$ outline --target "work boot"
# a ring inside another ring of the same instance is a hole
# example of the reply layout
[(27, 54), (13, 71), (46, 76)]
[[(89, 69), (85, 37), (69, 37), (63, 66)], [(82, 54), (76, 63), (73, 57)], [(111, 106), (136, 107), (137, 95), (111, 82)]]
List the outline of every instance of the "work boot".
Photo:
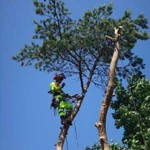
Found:
[(61, 118), (61, 124), (64, 125), (66, 121), (66, 117), (64, 116), (59, 117)]
[(66, 122), (71, 126), (72, 126), (72, 122), (70, 120), (66, 119)]
[(61, 118), (61, 124), (64, 125), (66, 123), (70, 125), (71, 126), (72, 126), (72, 122), (69, 120), (65, 118), (67, 117), (64, 116), (59, 117)]
[(72, 125), (72, 123), (68, 118), (70, 115), (72, 111), (70, 110), (68, 111), (66, 111), (66, 115), (65, 116), (66, 118), (66, 122), (70, 125)]
[(69, 117), (72, 111), (70, 110), (68, 111), (66, 111), (66, 115), (65, 115), (67, 119)]

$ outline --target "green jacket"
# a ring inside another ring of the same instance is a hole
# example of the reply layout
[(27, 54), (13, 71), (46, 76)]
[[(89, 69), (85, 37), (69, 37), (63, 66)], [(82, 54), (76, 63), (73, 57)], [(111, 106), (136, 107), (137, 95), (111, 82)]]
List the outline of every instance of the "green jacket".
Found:
[(52, 82), (50, 85), (50, 89), (51, 93), (55, 96), (60, 100), (62, 100), (66, 97), (68, 97), (68, 98), (72, 96), (70, 95), (65, 93), (62, 89), (60, 85), (55, 82)]

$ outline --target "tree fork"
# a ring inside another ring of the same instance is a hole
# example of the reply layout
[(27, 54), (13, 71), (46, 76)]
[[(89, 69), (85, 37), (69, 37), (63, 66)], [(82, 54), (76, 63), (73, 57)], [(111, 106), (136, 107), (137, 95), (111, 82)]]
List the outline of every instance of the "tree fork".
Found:
[[(80, 108), (83, 101), (85, 95), (90, 85), (92, 78), (93, 75), (96, 67), (99, 61), (100, 57), (100, 54), (95, 60), (95, 61), (92, 68), (91, 69), (90, 73), (89, 74), (88, 79), (85, 86), (83, 87), (82, 88), (82, 93), (81, 98), (80, 96), (77, 102), (75, 107), (74, 107), (73, 111), (68, 119), (71, 123), (77, 114)], [(59, 136), (58, 141), (56, 145), (56, 150), (63, 150), (63, 146), (64, 142), (65, 139), (70, 125), (66, 123), (61, 129), (60, 135)], [(82, 78), (80, 78), (80, 79), (82, 83)], [(83, 86), (82, 84), (81, 86)], [(81, 72), (80, 73), (81, 75)]]
[(105, 37), (112, 41), (113, 42), (115, 42), (115, 46), (113, 56), (110, 65), (109, 75), (107, 88), (105, 97), (102, 103), (102, 104), (99, 117), (99, 122), (95, 123), (96, 129), (97, 127), (99, 137), (102, 150), (110, 150), (110, 148), (107, 140), (106, 125), (106, 118), (108, 109), (113, 96), (114, 85), (115, 72), (119, 56), (120, 42), (120, 36), (121, 30), (124, 28), (121, 26), (119, 26), (117, 30), (115, 27), (115, 36), (114, 38), (107, 35)]

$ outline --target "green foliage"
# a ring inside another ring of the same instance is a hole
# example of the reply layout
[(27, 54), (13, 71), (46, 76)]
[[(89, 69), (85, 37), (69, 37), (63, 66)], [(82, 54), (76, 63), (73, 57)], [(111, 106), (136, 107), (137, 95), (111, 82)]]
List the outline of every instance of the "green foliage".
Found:
[(115, 120), (115, 124), (117, 128), (123, 127), (124, 128), (124, 132), (122, 142), (131, 150), (137, 150), (135, 149), (142, 150), (147, 150), (147, 149), (150, 145), (150, 114), (150, 85), (150, 81), (146, 80), (144, 76), (138, 75), (132, 75), (132, 77), (128, 79), (128, 85), (126, 89), (121, 83), (119, 83), (116, 89), (116, 93), (117, 101), (116, 99), (113, 103), (112, 101), (111, 107), (116, 111), (112, 114)]
[(20, 62), (21, 66), (27, 66), (34, 65), (35, 68), (41, 71), (46, 71), (50, 72), (55, 71), (60, 71), (65, 73), (69, 75), (76, 75), (81, 74), (86, 78), (93, 68), (94, 70), (92, 82), (100, 86), (107, 81), (107, 77), (109, 68), (109, 64), (113, 53), (114, 45), (111, 41), (105, 39), (105, 35), (114, 36), (114, 27), (118, 27), (121, 24), (124, 28), (121, 38), (121, 43), (120, 60), (126, 60), (127, 64), (127, 68), (119, 67), (117, 69), (117, 75), (125, 77), (131, 73), (129, 72), (136, 72), (145, 67), (141, 58), (139, 58), (131, 51), (134, 46), (138, 40), (146, 40), (149, 38), (147, 32), (143, 29), (147, 29), (147, 20), (142, 14), (137, 17), (139, 18), (133, 19), (131, 17), (131, 11), (125, 11), (124, 15), (118, 19), (114, 19), (110, 17), (113, 12), (113, 5), (111, 4), (100, 6), (92, 11), (87, 10), (84, 14), (83, 17), (77, 20), (73, 20), (70, 15), (69, 10), (65, 6), (64, 2), (60, 0), (45, 0), (41, 2), (37, 0), (32, 0), (35, 7), (35, 13), (40, 16), (41, 19), (38, 21), (34, 21), (35, 26), (36, 24), (35, 33), (33, 36), (33, 42), (29, 45), (25, 45), (23, 49), (15, 56), (12, 57), (15, 61)]
[[(117, 143), (116, 143), (113, 141), (112, 140), (110, 146), (111, 150), (126, 150), (126, 148), (122, 146), (121, 146)], [(92, 147), (93, 148), (87, 147), (86, 148), (85, 150), (101, 150), (102, 149), (100, 144), (99, 143), (95, 143)]]
[(88, 147), (87, 146), (85, 150), (101, 150), (101, 147), (99, 143), (97, 143), (93, 145), (92, 148)]

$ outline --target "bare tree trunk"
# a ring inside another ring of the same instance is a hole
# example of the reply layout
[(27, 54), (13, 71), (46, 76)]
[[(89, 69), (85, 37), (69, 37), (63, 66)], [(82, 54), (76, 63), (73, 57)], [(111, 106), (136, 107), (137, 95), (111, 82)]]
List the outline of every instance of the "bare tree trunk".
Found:
[(109, 75), (107, 88), (105, 97), (102, 103), (102, 104), (99, 117), (99, 122), (98, 122), (94, 125), (97, 127), (98, 131), (98, 133), (102, 150), (110, 150), (110, 148), (107, 140), (106, 125), (106, 121), (107, 113), (110, 103), (112, 99), (114, 87), (115, 72), (119, 56), (120, 40), (120, 34), (122, 27), (123, 26), (119, 26), (118, 29), (115, 29), (115, 38), (109, 37), (111, 36), (105, 36), (110, 39), (110, 40), (115, 42), (115, 46), (113, 55), (110, 65)]

